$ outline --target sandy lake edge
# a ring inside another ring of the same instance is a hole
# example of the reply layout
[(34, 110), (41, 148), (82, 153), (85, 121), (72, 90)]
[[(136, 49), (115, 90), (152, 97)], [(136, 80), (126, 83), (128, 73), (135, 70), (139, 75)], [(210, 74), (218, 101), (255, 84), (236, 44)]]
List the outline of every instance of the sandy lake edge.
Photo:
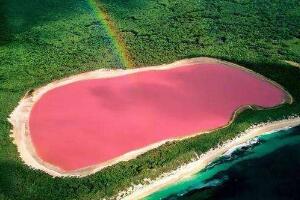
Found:
[(52, 82), (44, 86), (29, 92), (22, 98), (18, 105), (9, 117), (8, 121), (12, 124), (11, 136), (24, 163), (33, 168), (41, 170), (54, 177), (83, 177), (97, 172), (104, 168), (115, 164), (121, 161), (127, 161), (133, 159), (142, 154), (152, 149), (156, 148), (169, 141), (179, 140), (193, 137), (204, 133), (208, 133), (227, 126), (231, 124), (239, 113), (243, 110), (249, 108), (261, 109), (261, 108), (248, 105), (240, 108), (234, 112), (232, 118), (227, 125), (208, 131), (192, 134), (188, 136), (179, 138), (174, 138), (158, 142), (140, 149), (132, 151), (108, 161), (88, 167), (77, 170), (67, 172), (42, 160), (37, 154), (31, 140), (29, 129), (29, 118), (32, 107), (45, 93), (55, 88), (60, 87), (75, 82), (84, 80), (113, 77), (116, 77), (139, 72), (153, 70), (166, 70), (186, 65), (199, 63), (203, 64), (210, 63), (218, 63), (233, 67), (239, 68), (252, 74), (263, 80), (270, 82), (285, 92), (285, 98), (282, 104), (287, 103), (291, 104), (293, 100), (292, 96), (281, 86), (275, 82), (251, 70), (233, 63), (212, 58), (204, 57), (200, 57), (198, 58), (194, 58), (177, 61), (173, 63), (147, 67), (125, 70), (120, 69), (114, 70), (101, 69), (76, 75)]

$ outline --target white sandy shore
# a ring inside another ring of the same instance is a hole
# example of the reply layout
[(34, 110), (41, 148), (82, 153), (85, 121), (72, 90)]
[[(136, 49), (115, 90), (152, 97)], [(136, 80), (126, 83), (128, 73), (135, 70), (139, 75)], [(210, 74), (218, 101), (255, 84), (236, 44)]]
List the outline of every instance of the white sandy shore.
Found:
[[(153, 70), (165, 70), (191, 64), (200, 63), (202, 64), (207, 63), (218, 63), (237, 68), (248, 72), (263, 80), (271, 83), (285, 92), (285, 98), (282, 104), (287, 103), (291, 104), (293, 100), (292, 96), (281, 86), (275, 82), (251, 70), (233, 63), (212, 58), (204, 57), (197, 57), (199, 58), (194, 58), (177, 61), (173, 63), (156, 66), (144, 67), (135, 69), (123, 70), (113, 70), (101, 69), (76, 75), (52, 82), (45, 86), (34, 90), (27, 93), (23, 99), (19, 103), (19, 104), (11, 114), (8, 119), (13, 127), (11, 136), (24, 163), (33, 168), (41, 170), (52, 176), (68, 177), (72, 176), (77, 177), (83, 177), (97, 172), (104, 168), (115, 164), (121, 161), (127, 161), (133, 159), (142, 154), (150, 150), (158, 147), (168, 141), (180, 140), (196, 136), (197, 135), (214, 131), (215, 130), (209, 130), (205, 132), (195, 133), (185, 137), (179, 138), (174, 138), (158, 142), (140, 149), (132, 151), (108, 161), (81, 169), (72, 171), (65, 171), (43, 160), (38, 156), (30, 137), (29, 124), (29, 118), (31, 110), (34, 105), (44, 94), (53, 89), (59, 87), (72, 83), (83, 80), (95, 79), (112, 77), (116, 77), (139, 72)], [(252, 106), (246, 105), (235, 111), (231, 119), (226, 126), (222, 127), (218, 127), (215, 129), (223, 128), (230, 124), (231, 124), (238, 113), (247, 108), (255, 108)], [(257, 109), (262, 109), (261, 107), (255, 107)]]
[(195, 174), (206, 167), (206, 166), (229, 150), (236, 146), (246, 142), (253, 138), (263, 134), (271, 131), (278, 130), (290, 127), (294, 127), (300, 124), (300, 117), (291, 117), (287, 119), (266, 123), (253, 126), (236, 138), (227, 142), (224, 144), (203, 154), (193, 161), (180, 167), (174, 171), (164, 174), (155, 180), (149, 181), (148, 180), (148, 184), (142, 185), (143, 184), (133, 186), (127, 190), (120, 193), (112, 199), (117, 199), (130, 200), (135, 199), (135, 200), (144, 198), (157, 191), (171, 184), (187, 178)]

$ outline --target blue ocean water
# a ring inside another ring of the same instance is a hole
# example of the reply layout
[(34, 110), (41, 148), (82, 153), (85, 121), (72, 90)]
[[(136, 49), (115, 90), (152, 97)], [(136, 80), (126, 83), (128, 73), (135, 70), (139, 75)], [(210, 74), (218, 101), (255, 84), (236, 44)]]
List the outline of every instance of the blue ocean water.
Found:
[(250, 141), (231, 150), (213, 162), (203, 170), (188, 179), (182, 181), (169, 186), (145, 198), (147, 200), (156, 200), (160, 199), (167, 200), (194, 200), (211, 199), (215, 200), (220, 199), (255, 200), (253, 199), (274, 200), (279, 199), (281, 200), (300, 199), (300, 126), (292, 128), (286, 129), (265, 134), (255, 138)]

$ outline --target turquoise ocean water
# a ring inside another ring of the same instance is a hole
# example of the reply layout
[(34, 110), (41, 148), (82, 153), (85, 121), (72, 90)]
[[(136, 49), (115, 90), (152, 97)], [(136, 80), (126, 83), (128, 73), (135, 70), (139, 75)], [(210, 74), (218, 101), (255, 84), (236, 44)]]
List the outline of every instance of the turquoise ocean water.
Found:
[(194, 200), (211, 199), (215, 200), (220, 199), (236, 199), (241, 200), (245, 199), (249, 200), (258, 199), (271, 200), (280, 199), (300, 199), (300, 126), (297, 127), (271, 132), (255, 138), (229, 151), (213, 162), (203, 170), (188, 179), (175, 183), (145, 198), (147, 200), (156, 200), (160, 199), (169, 200)]

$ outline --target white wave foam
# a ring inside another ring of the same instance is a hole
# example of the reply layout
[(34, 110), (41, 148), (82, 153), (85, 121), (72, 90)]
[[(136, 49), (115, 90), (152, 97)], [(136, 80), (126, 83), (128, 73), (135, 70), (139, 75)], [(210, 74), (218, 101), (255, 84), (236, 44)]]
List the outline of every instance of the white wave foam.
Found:
[(230, 149), (222, 155), (228, 157), (229, 157), (237, 150), (239, 150), (244, 147), (249, 147), (253, 145), (258, 143), (259, 142), (259, 138), (257, 137), (254, 138), (246, 142), (236, 146)]

